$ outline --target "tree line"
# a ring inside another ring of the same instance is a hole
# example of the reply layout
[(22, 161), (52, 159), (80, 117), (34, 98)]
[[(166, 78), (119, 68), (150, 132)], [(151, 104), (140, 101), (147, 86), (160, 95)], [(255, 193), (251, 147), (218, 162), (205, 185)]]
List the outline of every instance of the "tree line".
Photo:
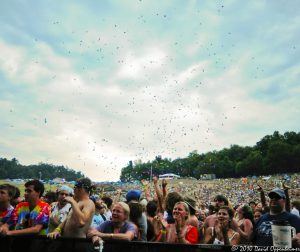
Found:
[(50, 180), (58, 177), (66, 179), (68, 181), (73, 181), (85, 176), (81, 172), (77, 172), (72, 169), (62, 166), (56, 166), (51, 164), (41, 163), (37, 165), (29, 165), (27, 166), (19, 164), (18, 160), (14, 157), (11, 161), (5, 158), (0, 158), (0, 179), (35, 179)]
[(300, 171), (300, 133), (293, 132), (285, 132), (282, 136), (277, 130), (271, 135), (266, 135), (252, 147), (248, 146), (244, 147), (237, 145), (231, 145), (230, 148), (225, 148), (219, 151), (213, 151), (203, 154), (199, 154), (196, 150), (191, 152), (187, 157), (172, 160), (168, 158), (163, 158), (159, 155), (152, 161), (146, 163), (129, 161), (128, 165), (122, 169), (120, 179), (123, 181), (140, 180), (149, 178), (150, 174), (157, 175), (168, 173), (174, 173), (183, 177), (193, 177), (199, 179), (202, 174), (215, 174), (217, 178), (239, 177), (265, 175), (269, 175), (281, 173), (294, 173)]

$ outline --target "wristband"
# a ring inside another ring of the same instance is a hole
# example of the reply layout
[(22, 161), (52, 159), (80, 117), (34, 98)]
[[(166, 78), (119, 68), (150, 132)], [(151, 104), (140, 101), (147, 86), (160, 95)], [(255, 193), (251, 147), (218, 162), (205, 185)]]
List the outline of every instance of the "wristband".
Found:
[(56, 227), (58, 228), (55, 228), (55, 232), (56, 230), (60, 235), (62, 233), (62, 229), (60, 227)]

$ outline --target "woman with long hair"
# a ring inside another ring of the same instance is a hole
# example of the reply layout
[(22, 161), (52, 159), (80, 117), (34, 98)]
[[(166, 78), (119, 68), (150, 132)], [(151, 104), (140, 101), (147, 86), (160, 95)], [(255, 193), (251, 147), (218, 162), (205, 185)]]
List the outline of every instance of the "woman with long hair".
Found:
[(208, 244), (221, 245), (235, 245), (239, 244), (240, 236), (238, 232), (234, 231), (231, 224), (233, 217), (233, 210), (227, 206), (221, 206), (217, 214), (217, 219), (215, 222), (214, 226), (207, 228), (205, 235), (205, 238), (204, 243)]
[(190, 244), (194, 244), (198, 242), (198, 232), (197, 228), (187, 223), (189, 216), (189, 206), (185, 202), (181, 201), (175, 204), (172, 213), (175, 223), (165, 225), (167, 223), (158, 218), (154, 218), (161, 224), (162, 228), (160, 232), (156, 241), (174, 243)]
[(233, 222), (233, 227), (240, 235), (240, 244), (250, 244), (250, 242), (253, 230), (254, 221), (253, 214), (252, 210), (250, 206), (246, 204), (242, 205), (240, 205), (237, 209), (237, 222)]

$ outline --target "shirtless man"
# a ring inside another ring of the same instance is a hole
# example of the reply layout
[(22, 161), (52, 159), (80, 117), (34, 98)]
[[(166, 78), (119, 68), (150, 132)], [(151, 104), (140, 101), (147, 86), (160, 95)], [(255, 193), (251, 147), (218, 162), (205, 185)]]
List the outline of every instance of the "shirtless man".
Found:
[(86, 178), (82, 178), (76, 181), (74, 188), (74, 198), (69, 196), (65, 197), (65, 201), (71, 204), (72, 208), (67, 217), (66, 220), (61, 223), (52, 233), (48, 234), (48, 237), (54, 239), (59, 236), (67, 237), (86, 238), (86, 234), (91, 224), (93, 216), (95, 212), (95, 206), (92, 200), (89, 199), (89, 195), (91, 188), (91, 183), (90, 179)]
[(214, 226), (216, 221), (218, 218), (218, 217), (217, 213), (220, 207), (225, 205), (228, 206), (228, 200), (225, 196), (221, 195), (217, 195), (214, 199), (216, 213), (208, 216), (205, 220), (204, 225), (205, 229), (209, 228), (207, 227), (212, 227)]

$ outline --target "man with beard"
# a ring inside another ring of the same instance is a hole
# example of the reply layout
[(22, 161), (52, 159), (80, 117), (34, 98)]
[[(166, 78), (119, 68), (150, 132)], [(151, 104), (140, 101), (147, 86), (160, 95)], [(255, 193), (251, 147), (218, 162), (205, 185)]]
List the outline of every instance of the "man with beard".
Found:
[(89, 197), (89, 194), (92, 188), (91, 180), (87, 178), (82, 178), (76, 181), (74, 188), (74, 197), (68, 196), (64, 198), (65, 201), (71, 204), (71, 210), (68, 215), (66, 219), (56, 228), (55, 228), (54, 232), (48, 234), (48, 237), (54, 239), (59, 236), (66, 237), (86, 238), (86, 234), (91, 224), (93, 216), (95, 212), (95, 206), (93, 202)]
[(208, 216), (205, 220), (204, 225), (205, 229), (207, 229), (209, 227), (213, 227), (215, 223), (218, 218), (218, 211), (221, 206), (228, 206), (229, 203), (227, 198), (225, 196), (221, 195), (218, 195), (214, 198), (215, 208), (216, 213), (213, 214)]
[(62, 185), (57, 191), (57, 202), (53, 202), (51, 205), (51, 210), (49, 228), (49, 232), (53, 232), (66, 218), (68, 214), (71, 209), (71, 204), (66, 201), (65, 198), (73, 195), (73, 189), (65, 185)]
[(299, 247), (300, 243), (300, 218), (290, 213), (285, 210), (286, 196), (283, 190), (278, 188), (274, 188), (268, 195), (270, 199), (270, 212), (263, 215), (258, 221), (254, 229), (253, 244), (259, 246), (272, 246), (273, 244), (272, 230), (271, 226), (273, 221), (281, 221), (289, 223), (289, 225), (293, 226), (296, 230), (296, 236), (293, 240), (293, 246)]

